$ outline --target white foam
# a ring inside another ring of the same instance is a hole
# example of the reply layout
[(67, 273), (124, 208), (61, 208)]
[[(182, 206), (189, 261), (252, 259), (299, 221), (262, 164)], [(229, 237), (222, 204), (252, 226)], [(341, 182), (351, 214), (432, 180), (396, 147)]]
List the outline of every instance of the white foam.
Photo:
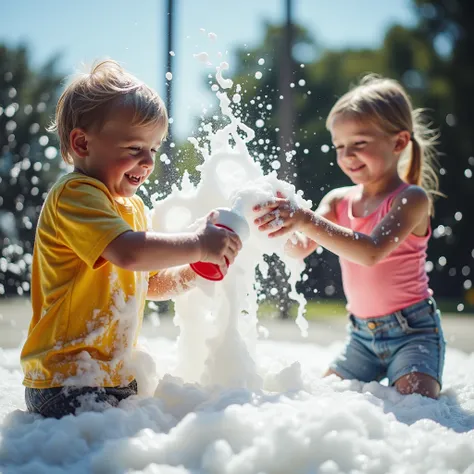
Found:
[[(297, 293), (295, 286), (305, 266), (303, 262), (292, 259), (284, 254), (284, 245), (289, 236), (270, 239), (266, 233), (262, 233), (253, 222), (258, 215), (253, 210), (254, 205), (273, 200), (280, 191), (291, 201), (303, 207), (311, 207), (311, 202), (303, 199), (292, 184), (279, 179), (275, 171), (265, 175), (259, 163), (254, 162), (246, 146), (256, 134), (235, 115), (226, 91), (217, 90), (216, 94), (223, 115), (228, 118), (228, 124), (214, 133), (210, 127), (205, 127), (208, 133), (206, 146), (192, 140), (198, 151), (202, 154), (204, 161), (198, 168), (200, 180), (196, 186), (192, 184), (186, 172), (179, 186), (174, 184), (171, 194), (164, 199), (155, 201), (152, 216), (152, 224), (155, 231), (184, 231), (192, 222), (218, 207), (232, 208), (245, 217), (250, 227), (250, 236), (228, 273), (224, 281), (211, 283), (200, 279), (199, 284), (186, 294), (175, 298), (176, 323), (181, 328), (178, 343), (179, 355), (176, 374), (188, 382), (198, 382), (205, 385), (217, 385), (225, 387), (245, 387), (254, 389), (262, 387), (262, 378), (255, 363), (255, 348), (257, 337), (257, 322), (258, 296), (255, 286), (256, 267), (265, 275), (268, 273), (263, 255), (277, 254), (285, 264), (291, 288), (289, 296), (299, 303), (297, 321), (303, 335), (307, 334), (308, 324), (304, 316), (306, 302), (304, 296)], [(231, 87), (232, 82), (221, 75), (228, 67), (226, 62), (217, 67), (216, 79), (222, 90)], [(186, 219), (182, 219), (185, 208)]]

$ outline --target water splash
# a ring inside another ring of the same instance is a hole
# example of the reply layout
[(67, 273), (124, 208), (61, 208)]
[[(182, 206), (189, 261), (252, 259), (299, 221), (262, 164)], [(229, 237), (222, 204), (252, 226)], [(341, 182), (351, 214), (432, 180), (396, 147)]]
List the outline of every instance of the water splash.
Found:
[(252, 159), (247, 146), (255, 137), (255, 131), (241, 121), (239, 109), (234, 112), (226, 90), (232, 88), (233, 82), (223, 77), (223, 72), (228, 69), (228, 63), (222, 62), (216, 69), (216, 80), (219, 87), (215, 92), (223, 116), (227, 118), (228, 123), (214, 133), (209, 125), (203, 127), (207, 134), (205, 140), (189, 139), (203, 157), (204, 162), (196, 168), (200, 176), (199, 184), (195, 185), (190, 181), (188, 172), (184, 173), (180, 186), (174, 184), (168, 197), (153, 202), (152, 223), (153, 229), (160, 232), (185, 231), (197, 219), (203, 216), (216, 207), (231, 207), (245, 217), (250, 226), (250, 237), (222, 282), (210, 282), (199, 278), (197, 287), (175, 299), (175, 323), (179, 326), (177, 375), (190, 382), (227, 387), (244, 387), (254, 390), (264, 387), (264, 376), (256, 365), (255, 352), (259, 323), (257, 319), (258, 299), (256, 272), (257, 267), (265, 278), (270, 270), (263, 256), (275, 254), (284, 262), (290, 288), (289, 297), (298, 302), (298, 311), (296, 322), (303, 336), (307, 335), (308, 323), (304, 316), (306, 299), (295, 290), (305, 266), (304, 261), (292, 259), (284, 254), (284, 247), (289, 235), (271, 239), (254, 225), (253, 221), (258, 215), (252, 210), (254, 205), (273, 200), (279, 191), (295, 204), (307, 208), (311, 207), (311, 201), (305, 200), (292, 184), (279, 179), (275, 171), (265, 175), (260, 164)]

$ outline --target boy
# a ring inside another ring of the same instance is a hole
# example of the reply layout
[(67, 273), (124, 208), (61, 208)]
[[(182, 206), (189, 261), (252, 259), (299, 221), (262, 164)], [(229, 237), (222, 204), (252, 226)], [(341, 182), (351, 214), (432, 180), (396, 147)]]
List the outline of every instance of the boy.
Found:
[(90, 73), (79, 76), (68, 86), (59, 99), (53, 128), (58, 131), (62, 158), (74, 167), (74, 171), (60, 178), (48, 194), (39, 219), (35, 240), (31, 292), (33, 316), (21, 355), (27, 407), (30, 411), (57, 418), (76, 412), (83, 402), (92, 401), (98, 406), (116, 406), (119, 401), (138, 392), (133, 375), (132, 355), (143, 316), (145, 298), (164, 299), (191, 287), (196, 276), (188, 264), (199, 260), (217, 263), (226, 272), (225, 258), (232, 263), (242, 245), (237, 235), (215, 226), (213, 212), (201, 221), (197, 232), (181, 234), (160, 234), (148, 231), (144, 204), (135, 192), (153, 171), (155, 155), (167, 131), (168, 119), (164, 105), (157, 93), (123, 70), (115, 61), (107, 60), (96, 65)]

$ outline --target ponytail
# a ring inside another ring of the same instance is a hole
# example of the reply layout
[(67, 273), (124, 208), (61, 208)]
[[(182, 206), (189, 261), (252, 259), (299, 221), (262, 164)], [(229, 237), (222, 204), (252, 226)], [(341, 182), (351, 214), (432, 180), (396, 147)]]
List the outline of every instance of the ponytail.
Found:
[(432, 124), (426, 121), (423, 109), (417, 109), (412, 111), (412, 121), (413, 131), (411, 137), (411, 146), (407, 147), (407, 151), (403, 154), (399, 163), (399, 168), (402, 177), (405, 182), (423, 187), (430, 197), (431, 205), (431, 214), (433, 214), (433, 202), (435, 197), (444, 195), (439, 192), (439, 181), (437, 173), (437, 155), (436, 146), (438, 142), (439, 134), (437, 130), (430, 128)]
[(412, 141), (411, 150), (411, 155), (408, 161), (406, 169), (403, 178), (404, 181), (410, 184), (422, 186), (422, 151), (420, 145), (412, 133), (411, 143)]

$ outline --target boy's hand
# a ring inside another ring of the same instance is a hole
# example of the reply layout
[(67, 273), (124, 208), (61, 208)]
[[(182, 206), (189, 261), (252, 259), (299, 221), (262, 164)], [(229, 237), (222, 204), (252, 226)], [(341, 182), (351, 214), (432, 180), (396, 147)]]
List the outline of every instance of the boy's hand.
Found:
[(201, 250), (201, 256), (200, 261), (209, 262), (219, 265), (223, 269), (227, 270), (226, 259), (230, 265), (233, 263), (242, 246), (241, 240), (237, 234), (228, 230), (215, 225), (217, 216), (217, 211), (212, 211), (201, 222), (196, 232)]
[(273, 230), (267, 235), (270, 237), (277, 237), (285, 234), (291, 231), (300, 230), (303, 228), (309, 217), (306, 210), (298, 207), (296, 204), (290, 202), (281, 192), (277, 192), (277, 198), (269, 202), (254, 206), (253, 211), (258, 212), (266, 211), (263, 215), (253, 221), (258, 227), (260, 231), (266, 231)]

